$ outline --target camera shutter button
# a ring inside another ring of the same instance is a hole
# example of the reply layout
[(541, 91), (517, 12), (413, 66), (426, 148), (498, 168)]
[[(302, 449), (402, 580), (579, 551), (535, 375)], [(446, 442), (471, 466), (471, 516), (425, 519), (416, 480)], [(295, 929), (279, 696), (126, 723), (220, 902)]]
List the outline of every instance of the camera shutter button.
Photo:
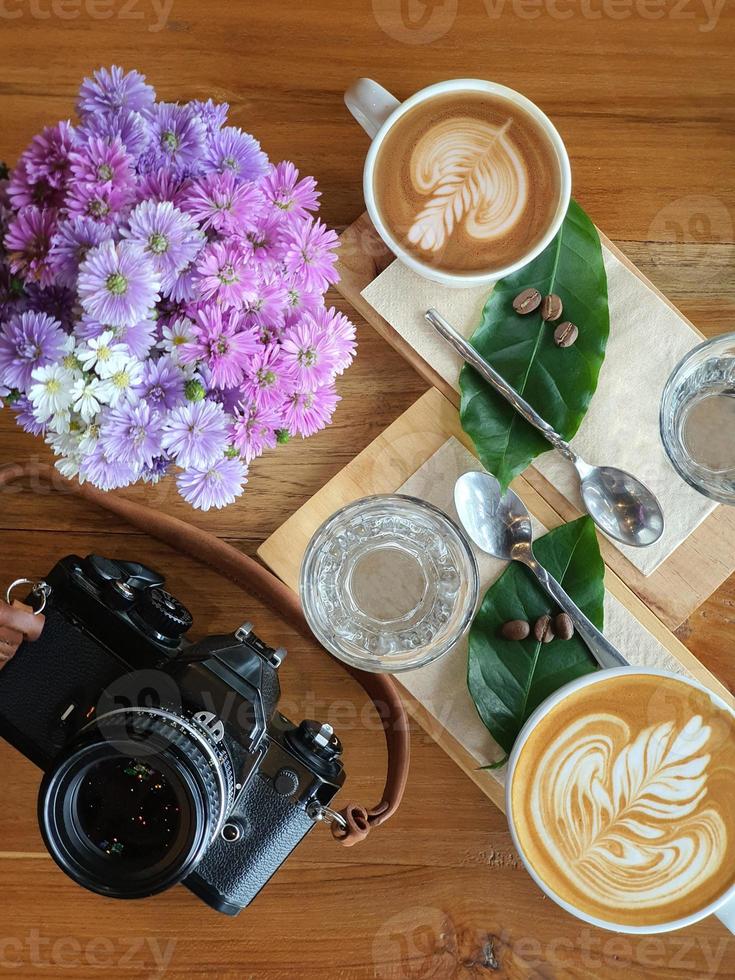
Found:
[(280, 770), (275, 776), (273, 781), (274, 789), (279, 795), (286, 796), (292, 795), (298, 789), (299, 783), (298, 775), (292, 770), (284, 768)]

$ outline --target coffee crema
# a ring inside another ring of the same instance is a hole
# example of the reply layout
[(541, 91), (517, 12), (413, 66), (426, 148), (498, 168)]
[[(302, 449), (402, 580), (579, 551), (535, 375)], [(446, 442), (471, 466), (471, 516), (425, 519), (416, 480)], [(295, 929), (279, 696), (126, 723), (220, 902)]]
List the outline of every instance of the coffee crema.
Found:
[(538, 723), (521, 750), (513, 776), (511, 802), (514, 827), (525, 858), (551, 891), (580, 911), (610, 923), (645, 927), (671, 922), (698, 912), (723, 895), (735, 882), (735, 718), (703, 692), (673, 678), (636, 674), (615, 677), (578, 690), (562, 701)]
[(503, 97), (469, 91), (436, 96), (411, 109), (392, 126), (380, 147), (374, 169), (373, 184), (378, 212), (396, 240), (420, 262), (451, 273), (493, 272), (519, 260), (543, 238), (553, 221), (560, 202), (561, 174), (557, 152), (543, 128), (524, 110)]

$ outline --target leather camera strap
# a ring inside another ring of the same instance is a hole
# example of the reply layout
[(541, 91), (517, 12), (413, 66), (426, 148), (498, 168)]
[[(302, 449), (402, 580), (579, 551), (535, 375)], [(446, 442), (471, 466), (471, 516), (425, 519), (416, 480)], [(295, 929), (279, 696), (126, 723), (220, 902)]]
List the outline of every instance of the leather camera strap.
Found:
[[(26, 462), (9, 464), (0, 468), (0, 487), (28, 478), (48, 484), (63, 493), (70, 493), (113, 513), (124, 521), (222, 574), (280, 614), (306, 639), (318, 644), (306, 621), (297, 596), (283, 583), (263, 566), (216, 536), (186, 522), (120, 496), (107, 494), (88, 484), (81, 485), (64, 479), (53, 467), (43, 463)], [(338, 661), (362, 686), (374, 704), (382, 722), (388, 751), (387, 776), (381, 801), (369, 808), (350, 802), (340, 812), (346, 823), (346, 829), (334, 821), (331, 826), (333, 836), (347, 847), (364, 839), (371, 829), (385, 822), (398, 808), (405, 788), (409, 764), (409, 728), (404, 706), (394, 682), (390, 676), (364, 672)], [(23, 639), (37, 640), (42, 628), (42, 616), (33, 616), (28, 608), (15, 601), (11, 606), (0, 600), (0, 667), (11, 657)]]

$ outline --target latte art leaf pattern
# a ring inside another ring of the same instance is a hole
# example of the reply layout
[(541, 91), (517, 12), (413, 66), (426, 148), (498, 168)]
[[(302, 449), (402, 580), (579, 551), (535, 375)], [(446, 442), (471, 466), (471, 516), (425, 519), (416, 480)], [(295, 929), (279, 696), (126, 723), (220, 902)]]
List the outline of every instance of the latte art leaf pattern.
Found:
[(575, 888), (607, 906), (646, 909), (683, 896), (699, 887), (717, 867), (727, 848), (727, 829), (717, 809), (707, 805), (707, 770), (712, 756), (705, 751), (712, 731), (698, 714), (678, 731), (671, 721), (652, 726), (634, 736), (625, 720), (613, 714), (597, 714), (580, 719), (556, 737), (543, 755), (533, 784), (531, 808), (535, 830)]
[(411, 156), (411, 180), (416, 190), (431, 197), (414, 221), (408, 233), (408, 241), (427, 251), (440, 251), (459, 225), (472, 238), (487, 241), (507, 235), (520, 219), (526, 204), (528, 192), (528, 178), (522, 157), (509, 134), (511, 120), (500, 126), (472, 117), (455, 117), (433, 126), (418, 142)]

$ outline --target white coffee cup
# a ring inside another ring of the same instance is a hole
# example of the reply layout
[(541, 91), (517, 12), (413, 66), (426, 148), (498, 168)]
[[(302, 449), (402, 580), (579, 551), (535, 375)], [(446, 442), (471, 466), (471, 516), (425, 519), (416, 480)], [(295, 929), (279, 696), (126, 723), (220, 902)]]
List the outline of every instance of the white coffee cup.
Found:
[(628, 674), (649, 675), (674, 679), (706, 693), (717, 707), (735, 716), (734, 709), (720, 697), (689, 677), (655, 668), (621, 667), (596, 672), (577, 679), (562, 687), (544, 701), (532, 714), (523, 727), (515, 743), (508, 762), (506, 789), (506, 813), (514, 844), (529, 874), (541, 890), (558, 905), (574, 916), (594, 926), (618, 932), (633, 934), (657, 934), (671, 931), (691, 925), (712, 914), (716, 915), (729, 930), (735, 934), (735, 883), (718, 899), (689, 916), (656, 925), (642, 926), (628, 925), (602, 920), (577, 908), (556, 894), (544, 881), (536, 871), (524, 852), (515, 825), (512, 801), (512, 787), (516, 766), (522, 750), (528, 739), (540, 721), (562, 701), (575, 692), (608, 680), (611, 676)]
[[(379, 84), (371, 79), (359, 78), (345, 93), (344, 100), (351, 113), (372, 140), (365, 162), (363, 184), (366, 206), (373, 224), (385, 243), (404, 264), (425, 278), (452, 287), (466, 287), (490, 284), (520, 269), (545, 249), (559, 230), (567, 211), (571, 193), (571, 169), (566, 149), (558, 132), (547, 116), (533, 103), (522, 95), (503, 85), (478, 79), (453, 79), (424, 88), (401, 103)], [(386, 136), (397, 120), (416, 106), (443, 94), (469, 91), (483, 93), (508, 100), (526, 112), (546, 134), (556, 153), (559, 167), (560, 181), (558, 206), (543, 237), (515, 262), (492, 272), (449, 273), (423, 263), (406, 251), (394, 237), (383, 220), (376, 203), (373, 187), (374, 168), (380, 148)]]

